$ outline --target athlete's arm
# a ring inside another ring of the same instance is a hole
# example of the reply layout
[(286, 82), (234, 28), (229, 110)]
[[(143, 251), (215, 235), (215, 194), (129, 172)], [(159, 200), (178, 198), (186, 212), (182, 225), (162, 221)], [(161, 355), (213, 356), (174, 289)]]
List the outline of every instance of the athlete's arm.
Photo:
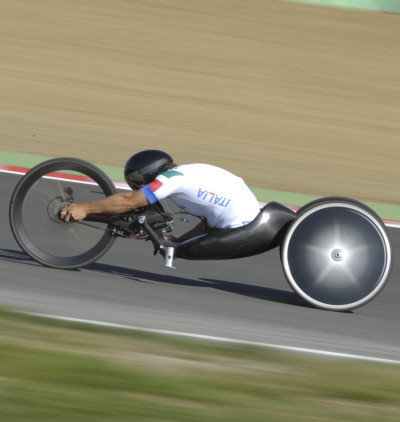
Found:
[(69, 222), (73, 221), (78, 222), (82, 221), (87, 215), (100, 213), (103, 214), (121, 214), (137, 208), (149, 205), (147, 198), (141, 190), (135, 190), (137, 191), (118, 193), (107, 197), (103, 199), (80, 204), (76, 204), (74, 203), (65, 208), (61, 211), (60, 216), (64, 221)]

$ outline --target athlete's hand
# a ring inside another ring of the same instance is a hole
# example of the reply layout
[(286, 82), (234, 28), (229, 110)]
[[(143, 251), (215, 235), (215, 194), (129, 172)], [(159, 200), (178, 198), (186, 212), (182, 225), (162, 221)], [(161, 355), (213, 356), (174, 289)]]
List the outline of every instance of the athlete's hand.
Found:
[(64, 220), (66, 222), (79, 222), (86, 218), (87, 214), (86, 207), (82, 204), (74, 204), (74, 203), (61, 210), (60, 214), (60, 218)]

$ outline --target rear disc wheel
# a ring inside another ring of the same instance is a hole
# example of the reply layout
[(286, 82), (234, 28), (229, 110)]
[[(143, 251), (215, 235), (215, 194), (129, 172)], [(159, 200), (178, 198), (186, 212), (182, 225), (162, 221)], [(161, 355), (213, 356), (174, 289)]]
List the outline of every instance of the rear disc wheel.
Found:
[(392, 256), (390, 240), (384, 224), (377, 214), (363, 204), (353, 200), (326, 198), (312, 203), (299, 212), (298, 217), (289, 228), (281, 248), (281, 257), (284, 273), (291, 287), (306, 301), (319, 308), (341, 311), (357, 308), (372, 300), (384, 287), (389, 277), (392, 264)]

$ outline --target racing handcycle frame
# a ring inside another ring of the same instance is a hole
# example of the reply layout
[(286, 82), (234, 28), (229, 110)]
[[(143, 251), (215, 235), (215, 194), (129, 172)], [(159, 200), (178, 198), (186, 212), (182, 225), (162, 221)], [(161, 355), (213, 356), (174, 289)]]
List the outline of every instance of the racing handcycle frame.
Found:
[[(316, 307), (329, 310), (344, 311), (362, 306), (377, 296), (388, 281), (392, 265), (392, 249), (387, 229), (378, 215), (363, 203), (349, 198), (335, 197), (322, 198), (307, 204), (295, 212), (278, 202), (270, 202), (263, 207), (256, 219), (244, 227), (217, 230), (194, 238), (180, 244), (168, 240), (167, 234), (173, 231), (174, 213), (168, 212), (158, 203), (120, 215), (90, 215), (80, 223), (65, 223), (59, 216), (61, 209), (76, 200), (75, 193), (82, 189), (83, 199), (88, 192), (108, 196), (117, 192), (114, 184), (104, 172), (89, 162), (74, 158), (56, 158), (44, 162), (34, 167), (19, 180), (12, 195), (9, 212), (11, 230), (21, 249), (34, 260), (45, 266), (62, 269), (72, 269), (82, 267), (97, 260), (110, 248), (117, 237), (149, 240), (154, 244), (154, 253), (161, 252), (166, 267), (173, 267), (175, 258), (191, 260), (220, 260), (241, 258), (261, 254), (279, 246), (283, 272), (292, 289), (307, 302)], [(81, 228), (101, 229), (101, 235), (85, 249), (66, 253), (57, 253), (57, 245), (69, 242), (85, 241), (89, 234)], [(40, 224), (28, 218), (36, 210)], [(49, 228), (55, 229), (56, 235), (45, 238)], [(79, 177), (67, 176), (71, 172), (80, 173)], [(45, 245), (53, 241), (54, 247)]]

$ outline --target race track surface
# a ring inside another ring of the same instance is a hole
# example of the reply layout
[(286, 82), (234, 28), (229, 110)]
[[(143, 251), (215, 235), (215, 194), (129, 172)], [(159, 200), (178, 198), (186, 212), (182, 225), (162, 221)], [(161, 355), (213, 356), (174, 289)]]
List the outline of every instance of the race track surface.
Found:
[(27, 257), (19, 248), (12, 236), (8, 221), (8, 206), (11, 194), (19, 176), (2, 174), (0, 178), (1, 209), (0, 230), (0, 304), (9, 308), (86, 319), (244, 340), (345, 353), (388, 359), (400, 360), (400, 303), (399, 268), (400, 230), (390, 229), (395, 262), (390, 281), (381, 294), (372, 302), (352, 312), (340, 313), (319, 310), (310, 307), (292, 292), (282, 274), (278, 249), (255, 257), (239, 260), (214, 262), (208, 261), (193, 262), (176, 260), (177, 269), (171, 270), (163, 267), (161, 258), (153, 257), (151, 244), (139, 241), (117, 240), (110, 251), (99, 261), (81, 270), (65, 271), (42, 267)]

